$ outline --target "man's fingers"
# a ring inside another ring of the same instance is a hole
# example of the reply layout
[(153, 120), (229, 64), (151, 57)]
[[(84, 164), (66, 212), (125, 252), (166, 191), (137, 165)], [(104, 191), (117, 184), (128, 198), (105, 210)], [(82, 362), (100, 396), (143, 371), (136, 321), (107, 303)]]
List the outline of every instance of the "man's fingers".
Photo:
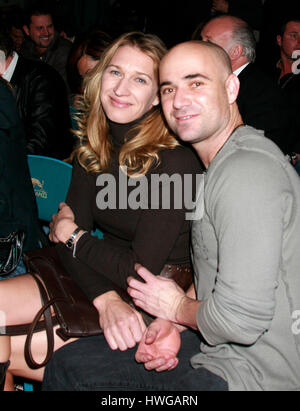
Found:
[(152, 292), (150, 291), (149, 290), (149, 286), (153, 284), (156, 280), (157, 282), (157, 277), (154, 275), (148, 270), (146, 268), (136, 264), (135, 267), (138, 267), (137, 272), (140, 277), (145, 281), (143, 282), (142, 282), (132, 277), (131, 276), (127, 278), (127, 282), (131, 290), (133, 289), (136, 290), (140, 291), (143, 293)]
[(153, 323), (151, 323), (148, 328), (145, 335), (145, 344), (149, 345), (153, 344), (157, 337), (159, 332), (159, 330), (156, 326), (155, 322)]
[(169, 370), (173, 369), (177, 366), (178, 362), (177, 358), (173, 358), (167, 359), (163, 357), (161, 357), (144, 363), (145, 368), (149, 371), (154, 370), (158, 372), (168, 371)]
[(145, 293), (141, 290), (137, 290), (136, 288), (132, 287), (128, 287), (127, 290), (128, 293), (133, 299), (138, 300), (144, 300), (145, 296)]
[(162, 366), (157, 368), (156, 371), (158, 372), (171, 371), (177, 367), (178, 363), (179, 362), (177, 358), (173, 358), (169, 360)]
[(139, 363), (147, 363), (154, 359), (153, 358), (151, 354), (141, 352), (137, 351), (135, 357), (136, 361)]
[(138, 280), (137, 280), (132, 277), (128, 277), (127, 282), (131, 290), (137, 290), (141, 292), (144, 292), (146, 287), (144, 286), (146, 285)]
[(136, 271), (141, 278), (146, 282), (148, 282), (156, 278), (151, 272), (144, 267), (139, 265)]
[(161, 357), (156, 359), (145, 362), (144, 367), (149, 371), (154, 370), (158, 372), (170, 371), (177, 367), (178, 363), (179, 362), (177, 357), (168, 359)]

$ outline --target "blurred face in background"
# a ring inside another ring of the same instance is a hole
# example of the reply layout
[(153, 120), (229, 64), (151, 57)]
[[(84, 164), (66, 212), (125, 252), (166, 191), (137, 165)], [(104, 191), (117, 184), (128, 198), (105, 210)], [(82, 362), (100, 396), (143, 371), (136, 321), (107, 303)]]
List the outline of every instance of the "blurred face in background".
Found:
[(89, 55), (85, 54), (78, 60), (77, 65), (78, 73), (79, 73), (81, 77), (83, 77), (87, 74), (98, 64), (99, 60)]
[(282, 36), (278, 35), (277, 38), (277, 42), (281, 49), (282, 56), (292, 60), (292, 55), (296, 50), (300, 50), (300, 22), (292, 21), (287, 24), (284, 32)]
[(215, 19), (207, 23), (203, 28), (201, 32), (202, 40), (208, 42), (216, 44), (224, 49), (228, 53), (233, 43), (232, 36), (233, 26), (230, 18), (224, 18), (220, 19)]
[(42, 15), (38, 16), (31, 16), (31, 23), (29, 27), (25, 25), (23, 28), (26, 34), (28, 35), (38, 48), (47, 49), (53, 41), (54, 37), (55, 31), (51, 15)]
[(24, 34), (22, 30), (15, 27), (11, 27), (10, 34), (10, 36), (13, 41), (15, 50), (18, 52), (20, 50), (25, 38)]

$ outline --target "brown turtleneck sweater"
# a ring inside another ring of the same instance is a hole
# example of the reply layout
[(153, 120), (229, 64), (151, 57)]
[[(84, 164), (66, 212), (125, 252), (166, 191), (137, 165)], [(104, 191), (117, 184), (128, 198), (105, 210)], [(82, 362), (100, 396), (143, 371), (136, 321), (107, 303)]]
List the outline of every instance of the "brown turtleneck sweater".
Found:
[[(120, 149), (124, 141), (124, 136), (133, 124), (119, 125), (115, 123), (110, 123), (110, 127), (114, 149), (108, 173), (113, 176), (116, 182), (116, 199), (117, 209), (99, 209), (96, 203), (97, 194), (104, 188), (96, 185), (96, 181), (100, 174), (89, 174), (75, 161), (72, 179), (66, 202), (73, 209), (76, 224), (89, 232), (97, 226), (104, 233), (104, 238), (100, 239), (90, 234), (85, 234), (78, 240), (75, 259), (72, 254), (63, 244), (59, 244), (57, 248), (63, 264), (66, 269), (91, 300), (103, 293), (114, 289), (114, 283), (126, 290), (128, 276), (137, 276), (134, 270), (135, 263), (139, 263), (146, 267), (153, 273), (158, 275), (165, 264), (186, 264), (190, 262), (190, 221), (186, 220), (186, 210), (184, 206), (177, 210), (174, 205), (172, 188), (171, 195), (170, 209), (163, 209), (160, 203), (156, 209), (120, 209), (118, 205), (119, 199), (119, 166), (118, 161)], [(174, 149), (165, 149), (159, 153), (160, 163), (157, 167), (153, 166), (146, 176), (148, 183), (148, 198), (150, 204), (151, 198), (151, 186), (150, 182), (152, 174), (180, 175), (182, 179), (184, 174), (201, 174), (201, 169), (197, 156), (188, 148), (179, 146)], [(135, 187), (127, 187), (128, 198), (139, 185)], [(162, 185), (159, 191), (163, 190)]]

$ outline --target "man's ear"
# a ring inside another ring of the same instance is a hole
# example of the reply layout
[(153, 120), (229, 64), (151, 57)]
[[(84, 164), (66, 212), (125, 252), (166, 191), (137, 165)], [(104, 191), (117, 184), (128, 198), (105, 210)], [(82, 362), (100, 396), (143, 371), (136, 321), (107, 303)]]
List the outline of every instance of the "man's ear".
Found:
[(237, 99), (240, 87), (240, 82), (238, 78), (235, 74), (230, 74), (230, 75), (227, 79), (225, 84), (228, 98), (229, 104), (233, 104)]
[(232, 61), (238, 60), (243, 54), (243, 49), (242, 45), (237, 44), (233, 46), (232, 46), (229, 51), (228, 53)]
[(277, 38), (277, 44), (280, 48), (282, 44), (282, 39), (281, 35), (277, 35), (276, 40)]
[(27, 25), (23, 25), (23, 29), (26, 35), (29, 36), (29, 29)]

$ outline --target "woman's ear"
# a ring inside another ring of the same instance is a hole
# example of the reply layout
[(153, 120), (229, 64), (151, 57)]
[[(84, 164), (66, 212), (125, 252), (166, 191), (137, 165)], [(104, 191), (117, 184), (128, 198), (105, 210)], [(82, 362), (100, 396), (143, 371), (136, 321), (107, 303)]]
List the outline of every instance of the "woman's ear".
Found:
[(152, 106), (156, 106), (160, 103), (160, 99), (158, 94), (157, 94), (152, 104)]

